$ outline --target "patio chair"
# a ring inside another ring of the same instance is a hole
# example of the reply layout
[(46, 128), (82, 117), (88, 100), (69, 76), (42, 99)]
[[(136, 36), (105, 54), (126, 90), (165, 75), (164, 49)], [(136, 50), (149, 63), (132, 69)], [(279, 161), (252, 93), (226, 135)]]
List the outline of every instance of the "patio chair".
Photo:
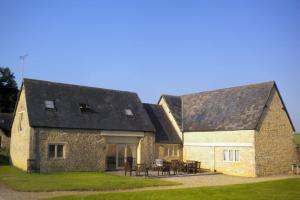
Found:
[(158, 177), (159, 175), (160, 170), (162, 173), (163, 169), (163, 165), (164, 161), (163, 159), (155, 159), (155, 160), (152, 164), (151, 168), (153, 171), (157, 171), (158, 173)]
[(134, 171), (132, 168), (132, 164), (130, 164), (130, 163), (126, 161), (124, 164), (124, 167), (125, 177), (127, 174), (128, 171), (131, 177), (132, 175), (132, 171)]
[(292, 173), (295, 174), (299, 175), (300, 171), (300, 164), (293, 164), (291, 165), (292, 169)]
[(171, 167), (171, 163), (170, 162), (166, 162), (166, 160), (163, 164), (162, 171), (162, 175), (164, 175), (164, 173), (168, 173), (166, 174), (170, 175)]
[(197, 170), (196, 168), (197, 173), (200, 173), (201, 171), (201, 162), (197, 161)]
[(179, 166), (179, 161), (177, 160), (171, 160), (171, 170), (173, 170), (174, 175), (177, 174), (178, 174)]
[(146, 177), (147, 175), (148, 177), (149, 171), (149, 167), (146, 166), (146, 164), (136, 164), (135, 170), (136, 172), (136, 176), (140, 176), (141, 174), (142, 171)]
[(194, 175), (197, 171), (197, 161), (193, 161), (189, 160), (188, 162), (187, 160), (187, 173), (194, 173)]

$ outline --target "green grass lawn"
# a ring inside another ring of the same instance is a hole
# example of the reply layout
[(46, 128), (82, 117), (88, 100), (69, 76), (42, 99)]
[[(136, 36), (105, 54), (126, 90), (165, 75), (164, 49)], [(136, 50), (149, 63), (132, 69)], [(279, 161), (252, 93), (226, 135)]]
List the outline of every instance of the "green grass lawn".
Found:
[(294, 138), (296, 143), (299, 145), (300, 145), (300, 133), (296, 133), (298, 134), (294, 134)]
[(121, 199), (128, 200), (141, 200), (139, 199), (148, 200), (181, 200), (185, 199), (190, 200), (300, 200), (300, 179), (287, 179), (277, 181), (256, 183), (225, 186), (206, 187), (198, 188), (181, 189), (169, 190), (134, 192), (118, 193), (108, 193), (95, 195), (83, 196), (71, 196), (54, 198), (51, 200), (80, 200), (117, 200)]
[(64, 172), (44, 174), (32, 173), (34, 174), (29, 174), (11, 166), (0, 166), (0, 181), (9, 187), (15, 190), (20, 191), (51, 191), (74, 190), (113, 190), (118, 189), (139, 188), (143, 187), (156, 186), (175, 185), (178, 183), (164, 181), (156, 179), (144, 178), (138, 178), (121, 176), (113, 175), (105, 173), (97, 172)]

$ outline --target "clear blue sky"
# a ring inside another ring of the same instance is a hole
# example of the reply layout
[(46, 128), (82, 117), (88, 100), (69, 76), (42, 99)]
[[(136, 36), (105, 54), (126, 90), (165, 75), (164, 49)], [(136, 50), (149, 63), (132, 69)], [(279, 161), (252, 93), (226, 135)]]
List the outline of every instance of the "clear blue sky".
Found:
[(21, 63), (18, 56), (26, 53), (30, 54), (25, 63), (25, 77), (123, 90), (136, 91), (144, 102), (156, 103), (161, 93), (166, 93), (176, 95), (258, 82), (275, 80), (278, 85), (297, 130), (300, 130), (300, 0), (283, 0), (233, 1), (229, 0), (219, 1), (193, 1), (187, 0), (177, 1), (173, 0), (125, 1), (95, 1), (26, 1), (0, 0), (0, 65), (10, 67), (14, 72), (19, 84), (21, 79)]

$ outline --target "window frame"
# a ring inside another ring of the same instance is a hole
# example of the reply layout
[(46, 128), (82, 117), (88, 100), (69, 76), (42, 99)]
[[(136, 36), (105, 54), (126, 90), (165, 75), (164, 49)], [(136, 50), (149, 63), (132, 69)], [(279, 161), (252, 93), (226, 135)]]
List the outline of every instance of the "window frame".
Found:
[[(44, 102), (45, 110), (50, 111), (57, 111), (56, 105), (56, 101), (54, 100), (44, 100)], [(47, 107), (47, 103), (45, 102), (52, 102), (53, 104), (53, 108)]]
[[(47, 156), (48, 160), (61, 160), (65, 159), (66, 155), (66, 144), (64, 143), (48, 143), (47, 146)], [(62, 146), (62, 157), (58, 157), (57, 154), (58, 156), (58, 150), (57, 152), (58, 146)], [(50, 146), (54, 146), (54, 157), (50, 157)]]
[[(181, 148), (176, 146), (178, 145), (171, 144), (170, 146), (170, 144), (166, 146), (167, 150), (167, 154), (165, 156), (171, 157), (172, 156), (179, 156), (180, 155), (179, 150)], [(176, 150), (177, 147), (177, 152)]]
[[(223, 152), (223, 162), (234, 163), (240, 162), (240, 149), (224, 149)], [(232, 152), (232, 161), (230, 158), (230, 152)], [(238, 154), (238, 161), (237, 158), (237, 152)]]
[(93, 110), (90, 105), (91, 104), (85, 103), (81, 103), (83, 102), (79, 103), (79, 109), (81, 112), (82, 113), (89, 113), (93, 112)]
[[(135, 114), (131, 108), (125, 108), (124, 110), (123, 108), (122, 115), (126, 117), (126, 119), (135, 119)], [(127, 111), (130, 112), (131, 112), (132, 115), (128, 114)]]

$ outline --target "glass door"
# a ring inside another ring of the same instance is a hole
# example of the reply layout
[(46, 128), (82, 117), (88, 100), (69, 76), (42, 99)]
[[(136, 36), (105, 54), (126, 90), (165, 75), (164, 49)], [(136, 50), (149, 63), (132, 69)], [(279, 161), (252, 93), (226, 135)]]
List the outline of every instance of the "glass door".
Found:
[(116, 150), (117, 150), (116, 154), (117, 152), (116, 161), (116, 168), (118, 169), (122, 169), (124, 167), (125, 155), (125, 148), (126, 146), (122, 144), (123, 145), (119, 145), (118, 143)]
[(114, 144), (109, 144), (107, 148), (106, 158), (107, 166), (106, 165), (107, 170), (115, 170), (116, 168), (116, 145)]

